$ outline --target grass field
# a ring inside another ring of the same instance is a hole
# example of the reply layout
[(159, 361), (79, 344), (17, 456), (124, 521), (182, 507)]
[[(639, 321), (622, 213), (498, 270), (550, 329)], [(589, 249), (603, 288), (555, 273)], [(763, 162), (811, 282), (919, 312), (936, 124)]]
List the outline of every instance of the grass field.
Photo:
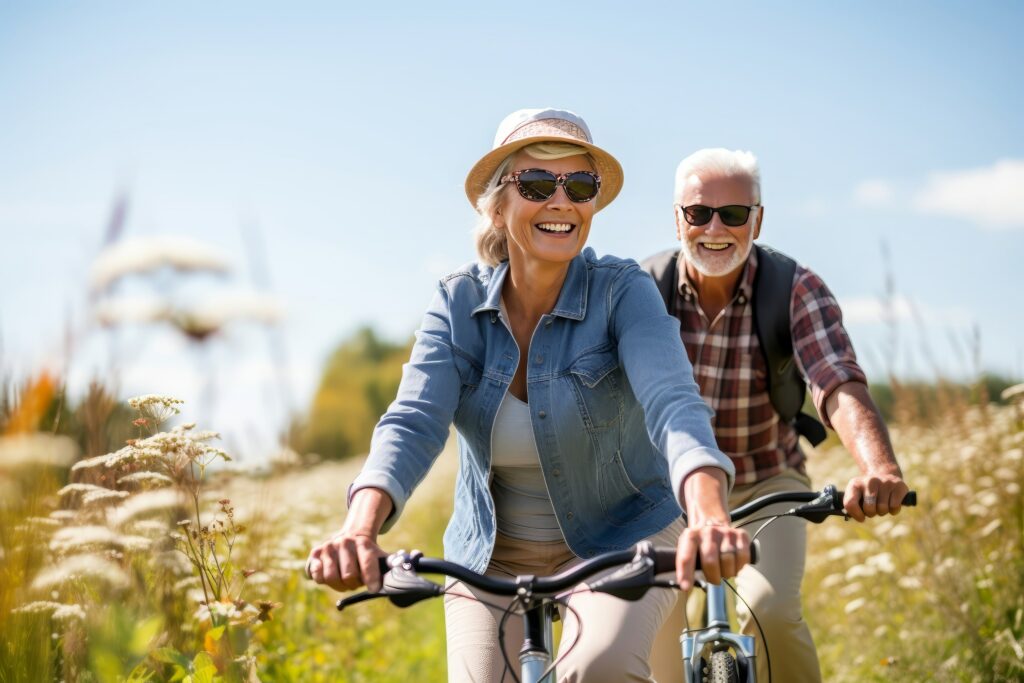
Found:
[[(301, 570), (308, 548), (339, 525), (344, 514), (346, 487), (359, 467), (358, 460), (302, 466), (257, 475), (204, 469), (194, 506), (186, 481), (142, 458), (70, 472), (52, 456), (59, 444), (43, 438), (34, 445), (38, 456), (14, 459), (10, 440), (0, 451), (0, 682), (153, 680), (372, 681), (445, 680), (442, 605), (436, 600), (404, 610), (373, 602), (339, 615), (332, 607), (337, 596), (302, 579)], [(954, 411), (929, 425), (895, 427), (893, 436), (909, 483), (920, 492), (920, 505), (898, 516), (860, 524), (834, 519), (811, 529), (805, 605), (828, 681), (998, 681), (1024, 678), (1024, 505), (1024, 424), (1018, 408), (990, 406)], [(411, 502), (397, 528), (381, 540), (387, 549), (416, 548), (437, 556), (449, 509), (455, 466), (454, 439)], [(853, 473), (853, 460), (833, 444), (810, 455), (814, 483), (844, 483)], [(179, 439), (166, 448), (193, 448)], [(145, 472), (168, 473), (164, 483)]]

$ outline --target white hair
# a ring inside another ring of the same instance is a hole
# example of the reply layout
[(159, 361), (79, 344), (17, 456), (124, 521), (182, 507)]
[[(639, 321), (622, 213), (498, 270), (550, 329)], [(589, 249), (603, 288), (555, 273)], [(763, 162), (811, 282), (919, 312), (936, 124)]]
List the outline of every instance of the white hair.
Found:
[(761, 204), (761, 192), (760, 171), (757, 159), (752, 152), (719, 148), (708, 148), (697, 151), (683, 159), (677, 168), (675, 179), (674, 202), (680, 204), (688, 180), (695, 175), (699, 177), (706, 173), (712, 173), (731, 176), (740, 175), (750, 177), (754, 204)]
[(484, 264), (494, 266), (508, 258), (507, 233), (494, 225), (494, 217), (499, 207), (502, 192), (507, 186), (500, 183), (500, 179), (509, 171), (514, 157), (520, 151), (537, 160), (551, 160), (583, 155), (590, 159), (592, 166), (594, 162), (585, 148), (571, 143), (551, 142), (540, 142), (529, 145), (506, 157), (496, 170), (483, 193), (479, 196), (476, 206), (479, 216), (474, 232), (478, 255)]

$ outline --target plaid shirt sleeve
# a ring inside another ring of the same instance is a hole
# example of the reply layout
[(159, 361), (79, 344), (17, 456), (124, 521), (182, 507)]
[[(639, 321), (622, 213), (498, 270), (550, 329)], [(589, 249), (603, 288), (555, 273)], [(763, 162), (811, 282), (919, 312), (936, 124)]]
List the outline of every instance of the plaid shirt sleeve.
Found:
[(825, 409), (825, 404), (830, 394), (840, 385), (848, 381), (867, 382), (865, 374), (857, 362), (852, 343), (842, 323), (841, 309), (832, 293), (818, 276), (802, 266), (798, 266), (795, 274), (791, 306), (791, 325), (794, 354), (800, 370), (810, 386), (813, 403), (826, 426), (832, 427)]

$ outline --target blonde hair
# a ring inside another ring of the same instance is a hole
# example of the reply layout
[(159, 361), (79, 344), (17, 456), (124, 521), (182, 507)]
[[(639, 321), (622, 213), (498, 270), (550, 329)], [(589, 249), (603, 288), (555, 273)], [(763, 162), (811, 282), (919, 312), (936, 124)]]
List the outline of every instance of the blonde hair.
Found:
[(694, 175), (700, 176), (702, 173), (715, 172), (725, 175), (744, 175), (750, 178), (754, 204), (761, 204), (761, 185), (759, 163), (752, 152), (738, 150), (734, 151), (722, 148), (707, 148), (693, 153), (681, 161), (676, 171), (675, 182), (674, 202), (680, 204), (688, 179)]
[(477, 253), (483, 263), (493, 266), (508, 258), (507, 233), (494, 225), (494, 217), (500, 206), (500, 200), (506, 185), (500, 184), (500, 179), (510, 170), (514, 156), (520, 151), (537, 160), (551, 160), (583, 155), (587, 157), (593, 166), (594, 161), (585, 148), (571, 143), (551, 142), (540, 142), (529, 145), (506, 157), (496, 170), (477, 202), (476, 207), (479, 217), (474, 231)]

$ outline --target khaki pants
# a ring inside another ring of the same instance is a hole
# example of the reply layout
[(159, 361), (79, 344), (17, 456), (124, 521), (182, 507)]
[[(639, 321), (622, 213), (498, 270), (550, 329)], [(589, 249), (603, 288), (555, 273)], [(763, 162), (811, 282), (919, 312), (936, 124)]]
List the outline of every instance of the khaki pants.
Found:
[[(677, 600), (677, 591), (652, 588), (641, 601), (627, 602), (608, 595), (583, 591), (570, 598), (569, 609), (563, 612), (564, 625), (557, 656), (558, 682), (613, 683), (652, 680), (648, 658), (657, 632)], [(507, 671), (498, 644), (498, 625), (510, 598), (495, 596), (472, 588), (450, 580), (445, 602), (449, 682), (502, 683), (513, 680)], [(581, 562), (563, 542), (541, 543), (512, 539), (499, 534), (487, 574), (508, 578), (524, 574), (549, 575)], [(518, 653), (523, 641), (523, 618), (516, 613), (505, 621), (505, 650), (518, 677), (519, 673)], [(658, 546), (675, 546), (683, 528), (681, 520), (648, 539)], [(483, 600), (495, 606), (487, 606), (477, 600)], [(474, 595), (476, 600), (461, 596)]]
[[(761, 554), (758, 564), (741, 570), (734, 584), (740, 596), (749, 604), (765, 633), (771, 661), (771, 680), (776, 683), (820, 682), (821, 678), (815, 645), (807, 625), (802, 619), (800, 590), (806, 557), (806, 522), (797, 518), (783, 518), (772, 523), (759, 535)], [(651, 659), (655, 678), (663, 683), (683, 680), (679, 635), (689, 621), (693, 626), (700, 625), (703, 593), (699, 590), (693, 592), (687, 606), (680, 600), (656, 640)], [(733, 509), (755, 498), (778, 492), (811, 490), (809, 478), (795, 471), (789, 470), (756, 484), (735, 487), (729, 498), (729, 507)], [(756, 637), (757, 680), (762, 683), (768, 682), (768, 663), (760, 633), (746, 608), (736, 600), (741, 633)], [(776, 514), (794, 507), (790, 502), (767, 507), (755, 516)], [(762, 522), (744, 527), (753, 536)]]

